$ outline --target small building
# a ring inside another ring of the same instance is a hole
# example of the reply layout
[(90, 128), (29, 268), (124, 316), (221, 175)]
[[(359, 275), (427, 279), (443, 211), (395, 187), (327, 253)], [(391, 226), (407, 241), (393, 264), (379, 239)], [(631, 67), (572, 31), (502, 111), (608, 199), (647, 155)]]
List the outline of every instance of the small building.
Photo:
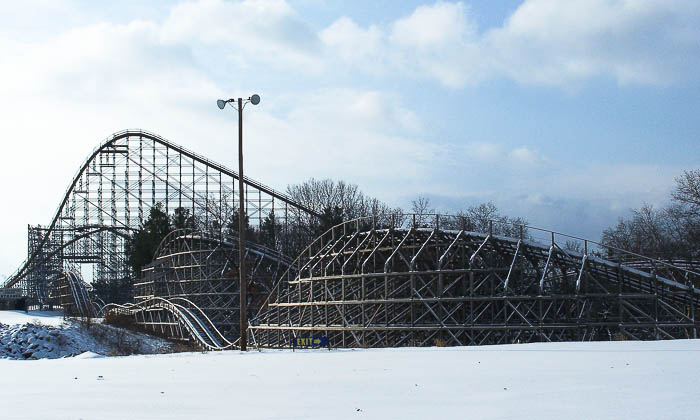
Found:
[(0, 288), (0, 310), (23, 310), (27, 309), (27, 301), (26, 296), (24, 296), (21, 288)]

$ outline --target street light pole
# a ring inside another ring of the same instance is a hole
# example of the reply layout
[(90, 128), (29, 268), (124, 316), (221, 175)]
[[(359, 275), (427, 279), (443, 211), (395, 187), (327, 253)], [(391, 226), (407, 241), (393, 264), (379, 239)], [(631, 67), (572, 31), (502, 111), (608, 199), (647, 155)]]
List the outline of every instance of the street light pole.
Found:
[(240, 300), (240, 319), (239, 323), (240, 335), (240, 341), (239, 343), (241, 351), (247, 351), (247, 284), (245, 266), (245, 224), (244, 224), (246, 212), (244, 197), (243, 152), (243, 137), (242, 133), (243, 127), (243, 113), (242, 98), (238, 98), (239, 130), (239, 228), (239, 278)]
[[(239, 221), (238, 231), (239, 241), (239, 288), (240, 292), (239, 301), (240, 318), (239, 323), (240, 336), (239, 345), (241, 351), (247, 351), (247, 283), (245, 265), (245, 223), (247, 214), (245, 203), (245, 191), (243, 167), (243, 113), (244, 103), (242, 98), (238, 98), (237, 102), (239, 137), (239, 211), (238, 215)], [(218, 108), (223, 109), (228, 104), (234, 102), (234, 99), (224, 100), (217, 100)], [(255, 105), (259, 104), (261, 98), (256, 94), (245, 100)]]

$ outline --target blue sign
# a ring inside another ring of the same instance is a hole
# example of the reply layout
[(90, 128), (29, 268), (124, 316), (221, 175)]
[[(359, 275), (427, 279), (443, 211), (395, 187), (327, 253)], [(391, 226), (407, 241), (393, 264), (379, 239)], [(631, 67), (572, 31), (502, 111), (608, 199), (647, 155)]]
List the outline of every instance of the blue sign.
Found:
[(292, 343), (293, 347), (329, 347), (329, 339), (325, 335), (320, 337), (312, 337), (302, 338), (300, 337), (294, 338)]

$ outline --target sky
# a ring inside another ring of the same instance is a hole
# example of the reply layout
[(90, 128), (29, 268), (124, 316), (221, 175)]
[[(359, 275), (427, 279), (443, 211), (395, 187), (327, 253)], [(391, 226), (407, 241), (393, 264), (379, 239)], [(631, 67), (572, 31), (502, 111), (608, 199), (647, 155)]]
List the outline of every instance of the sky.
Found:
[(667, 203), (676, 178), (685, 170), (700, 168), (700, 1), (608, 0), (440, 1), (240, 0), (150, 1), (0, 0), (0, 104), (2, 204), (0, 208), (0, 275), (9, 276), (26, 257), (26, 225), (49, 224), (73, 176), (90, 152), (110, 134), (130, 127), (148, 130), (230, 167), (237, 167), (237, 122), (234, 110), (220, 111), (215, 104), (217, 98), (261, 96), (260, 106), (245, 108), (245, 174), (278, 190), (313, 177), (348, 181), (389, 204), (409, 209), (417, 195), (428, 196), (437, 211), (448, 213), (490, 200), (506, 215), (524, 217), (530, 224), (597, 240), (603, 230), (644, 203), (661, 206)]

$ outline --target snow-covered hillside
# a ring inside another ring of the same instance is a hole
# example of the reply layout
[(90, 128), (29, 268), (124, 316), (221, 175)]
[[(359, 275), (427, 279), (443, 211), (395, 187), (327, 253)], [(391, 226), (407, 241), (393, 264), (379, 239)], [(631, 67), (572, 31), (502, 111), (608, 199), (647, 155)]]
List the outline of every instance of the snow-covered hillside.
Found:
[(0, 360), (0, 395), (3, 400), (1, 417), (11, 419), (132, 419), (149, 418), (178, 419), (231, 418), (263, 419), (590, 419), (694, 419), (700, 416), (700, 394), (697, 385), (700, 374), (700, 339), (657, 342), (548, 343), (477, 347), (364, 350), (251, 351), (243, 355), (238, 351), (101, 358), (89, 357), (31, 361)]
[(27, 314), (20, 311), (0, 311), (0, 359), (52, 359), (73, 356), (88, 352), (106, 355), (138, 353), (142, 354), (165, 353), (170, 351), (171, 343), (165, 340), (97, 323), (93, 323), (89, 325), (72, 320), (64, 320), (60, 312), (48, 312), (32, 311)]

